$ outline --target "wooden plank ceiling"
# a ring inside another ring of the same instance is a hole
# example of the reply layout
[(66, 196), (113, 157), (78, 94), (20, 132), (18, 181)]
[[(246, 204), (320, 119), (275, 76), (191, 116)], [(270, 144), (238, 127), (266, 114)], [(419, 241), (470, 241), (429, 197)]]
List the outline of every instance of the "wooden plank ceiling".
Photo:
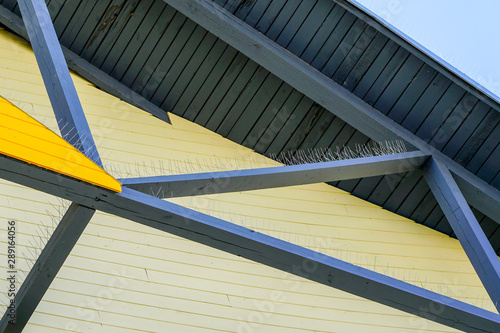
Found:
[[(264, 154), (285, 152), (290, 150), (350, 146), (369, 143), (370, 139), (324, 109), (239, 52), (160, 0), (46, 0), (61, 44), (162, 108), (202, 125), (234, 141)], [(380, 111), (441, 151), (496, 188), (500, 189), (500, 109), (496, 101), (481, 99), (447, 78), (442, 69), (433, 67), (331, 0), (214, 0), (220, 5)], [(414, 171), (399, 178), (375, 177), (332, 183), (343, 189), (401, 215), (453, 236), (451, 229), (421, 174)], [(500, 229), (498, 223), (473, 210), (496, 252), (500, 255)], [(15, 0), (0, 0), (0, 4), (20, 15)]]

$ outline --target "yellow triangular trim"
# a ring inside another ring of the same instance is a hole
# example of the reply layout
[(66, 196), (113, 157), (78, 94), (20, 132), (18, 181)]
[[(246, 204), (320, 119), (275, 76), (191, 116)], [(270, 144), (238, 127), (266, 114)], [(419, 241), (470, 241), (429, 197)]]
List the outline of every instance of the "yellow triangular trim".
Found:
[(63, 139), (39, 122), (0, 96), (0, 153), (55, 172), (74, 178), (117, 192), (121, 192), (121, 184), (100, 167)]

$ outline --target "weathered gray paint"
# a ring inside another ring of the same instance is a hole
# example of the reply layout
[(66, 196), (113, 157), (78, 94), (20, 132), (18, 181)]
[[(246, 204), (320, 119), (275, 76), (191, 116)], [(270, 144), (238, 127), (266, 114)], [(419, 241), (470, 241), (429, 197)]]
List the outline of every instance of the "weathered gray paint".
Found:
[(49, 239), (15, 296), (15, 324), (9, 324), (10, 317), (6, 311), (3, 316), (0, 322), (0, 332), (11, 333), (18, 333), (22, 331), (60, 269), (94, 214), (96, 210), (72, 203)]
[[(129, 88), (95, 67), (65, 47), (61, 46), (66, 61), (69, 68), (77, 73), (108, 93), (150, 113), (159, 119), (171, 123), (166, 112), (153, 104), (149, 101)], [(0, 22), (14, 31), (26, 39), (29, 39), (22, 20), (0, 4)]]
[(71, 77), (47, 8), (43, 0), (18, 0), (19, 4), (32, 47), (36, 57), (38, 65), (62, 135), (67, 141), (96, 163), (102, 165), (97, 149)]
[(298, 165), (229, 171), (179, 175), (132, 178), (119, 180), (123, 185), (136, 190), (162, 198), (245, 191), (325, 182), (329, 182), (346, 179), (352, 179), (412, 171), (421, 167), (428, 157), (420, 152), (411, 152), (399, 154), (378, 156)]
[[(205, 0), (195, 0), (188, 3), (180, 0), (164, 0), (169, 4), (231, 45), (236, 48), (298, 90), (302, 92), (315, 101), (374, 140), (387, 140), (402, 139), (423, 152), (431, 154), (443, 162), (464, 181), (459, 184), (464, 187), (464, 193), (471, 204), (500, 224), (500, 192), (489, 185), (446, 156), (436, 149), (394, 122), (320, 73), (316, 71), (296, 57), (260, 34), (253, 29), (213, 3)], [(479, 191), (481, 195), (469, 195)]]
[(500, 315), (485, 310), (427, 290), (301, 247), (160, 199), (126, 188), (119, 194), (73, 179), (65, 177), (44, 169), (4, 156), (0, 156), (0, 177), (74, 202), (87, 207), (109, 213), (213, 247), (308, 279), (320, 283), (378, 302), (409, 313), (418, 315), (442, 324), (469, 332), (497, 332), (500, 328)]
[(484, 233), (448, 169), (440, 162), (431, 157), (426, 164), (424, 175), (432, 191), (445, 215), (476, 271), (497, 310), (500, 311), (500, 261)]

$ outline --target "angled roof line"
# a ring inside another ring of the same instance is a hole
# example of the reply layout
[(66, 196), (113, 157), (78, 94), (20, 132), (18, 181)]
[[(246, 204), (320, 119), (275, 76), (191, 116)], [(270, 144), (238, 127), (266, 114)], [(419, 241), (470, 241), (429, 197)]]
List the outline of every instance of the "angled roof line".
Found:
[(473, 332), (494, 332), (500, 327), (500, 315), (428, 290), (343, 261), (320, 253), (243, 227), (161, 199), (126, 188), (119, 194), (69, 178), (61, 185), (60, 180), (61, 175), (5, 156), (0, 155), (0, 177), (10, 181), (70, 200), (80, 205), (124, 218), (257, 262), (385, 305), (452, 327)]
[(491, 245), (453, 178), (447, 167), (433, 158), (429, 158), (424, 169), (424, 174), (429, 186), (473, 266), (482, 282), (497, 310), (500, 311), (500, 261)]
[(500, 224), (500, 191), (476, 176), (440, 151), (398, 124), (314, 68), (213, 2), (206, 0), (195, 0), (188, 2), (181, 0), (162, 0), (236, 49), (335, 115), (375, 141), (396, 140), (403, 140), (410, 145), (425, 154), (430, 154), (444, 163), (457, 178), (457, 182), (460, 186), (469, 203), (496, 222)]
[(417, 57), (430, 65), (452, 81), (468, 92), (474, 95), (491, 107), (500, 113), (500, 104), (499, 97), (492, 92), (434, 53), (394, 26), (385, 21), (378, 15), (355, 0), (332, 0), (377, 30), (381, 32), (389, 38), (409, 51)]

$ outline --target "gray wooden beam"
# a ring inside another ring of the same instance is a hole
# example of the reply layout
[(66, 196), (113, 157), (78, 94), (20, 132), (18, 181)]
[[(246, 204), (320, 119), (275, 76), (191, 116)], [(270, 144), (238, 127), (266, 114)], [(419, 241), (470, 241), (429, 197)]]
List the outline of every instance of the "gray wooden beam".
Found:
[(162, 176), (121, 179), (120, 182), (127, 187), (162, 198), (245, 191), (334, 181), (392, 174), (412, 171), (421, 167), (428, 157), (420, 152), (405, 153), (316, 163), (286, 166), (241, 170)]
[(462, 246), (469, 258), (498, 311), (500, 311), (500, 261), (470, 208), (449, 170), (441, 163), (432, 158), (427, 161), (424, 174), (429, 186)]
[(3, 316), (0, 322), (0, 332), (11, 333), (21, 333), (47, 290), (89, 222), (96, 210), (72, 203), (54, 231), (33, 267), (26, 278), (15, 296), (15, 318), (10, 317), (6, 312)]
[[(500, 224), (500, 192), (421, 139), (398, 124), (297, 57), (213, 2), (205, 0), (163, 0), (168, 4), (230, 45), (247, 56), (254, 61), (343, 120), (375, 141), (396, 140), (402, 140), (425, 154), (432, 155), (443, 163), (458, 177), (463, 180), (459, 183), (470, 204)], [(480, 195), (471, 195), (479, 191)]]
[(471, 305), (427, 290), (313, 251), (186, 208), (124, 187), (123, 192), (119, 194), (82, 182), (49, 171), (5, 156), (0, 156), (0, 177), (54, 195), (71, 200), (81, 205), (112, 214), (207, 245), (281, 270), (288, 271), (307, 279), (333, 287), (448, 326), (469, 332), (500, 332), (500, 315), (485, 310)]
[(46, 5), (43, 0), (19, 0), (18, 2), (37, 62), (62, 135), (66, 140), (100, 166), (102, 165), (94, 140), (68, 69)]
[[(131, 89), (113, 78), (85, 60), (65, 47), (61, 45), (62, 50), (68, 66), (72, 70), (80, 75), (104, 91), (124, 101), (141, 109), (170, 124), (168, 113)], [(23, 20), (0, 4), (0, 23), (4, 25), (28, 41), (29, 39)]]

